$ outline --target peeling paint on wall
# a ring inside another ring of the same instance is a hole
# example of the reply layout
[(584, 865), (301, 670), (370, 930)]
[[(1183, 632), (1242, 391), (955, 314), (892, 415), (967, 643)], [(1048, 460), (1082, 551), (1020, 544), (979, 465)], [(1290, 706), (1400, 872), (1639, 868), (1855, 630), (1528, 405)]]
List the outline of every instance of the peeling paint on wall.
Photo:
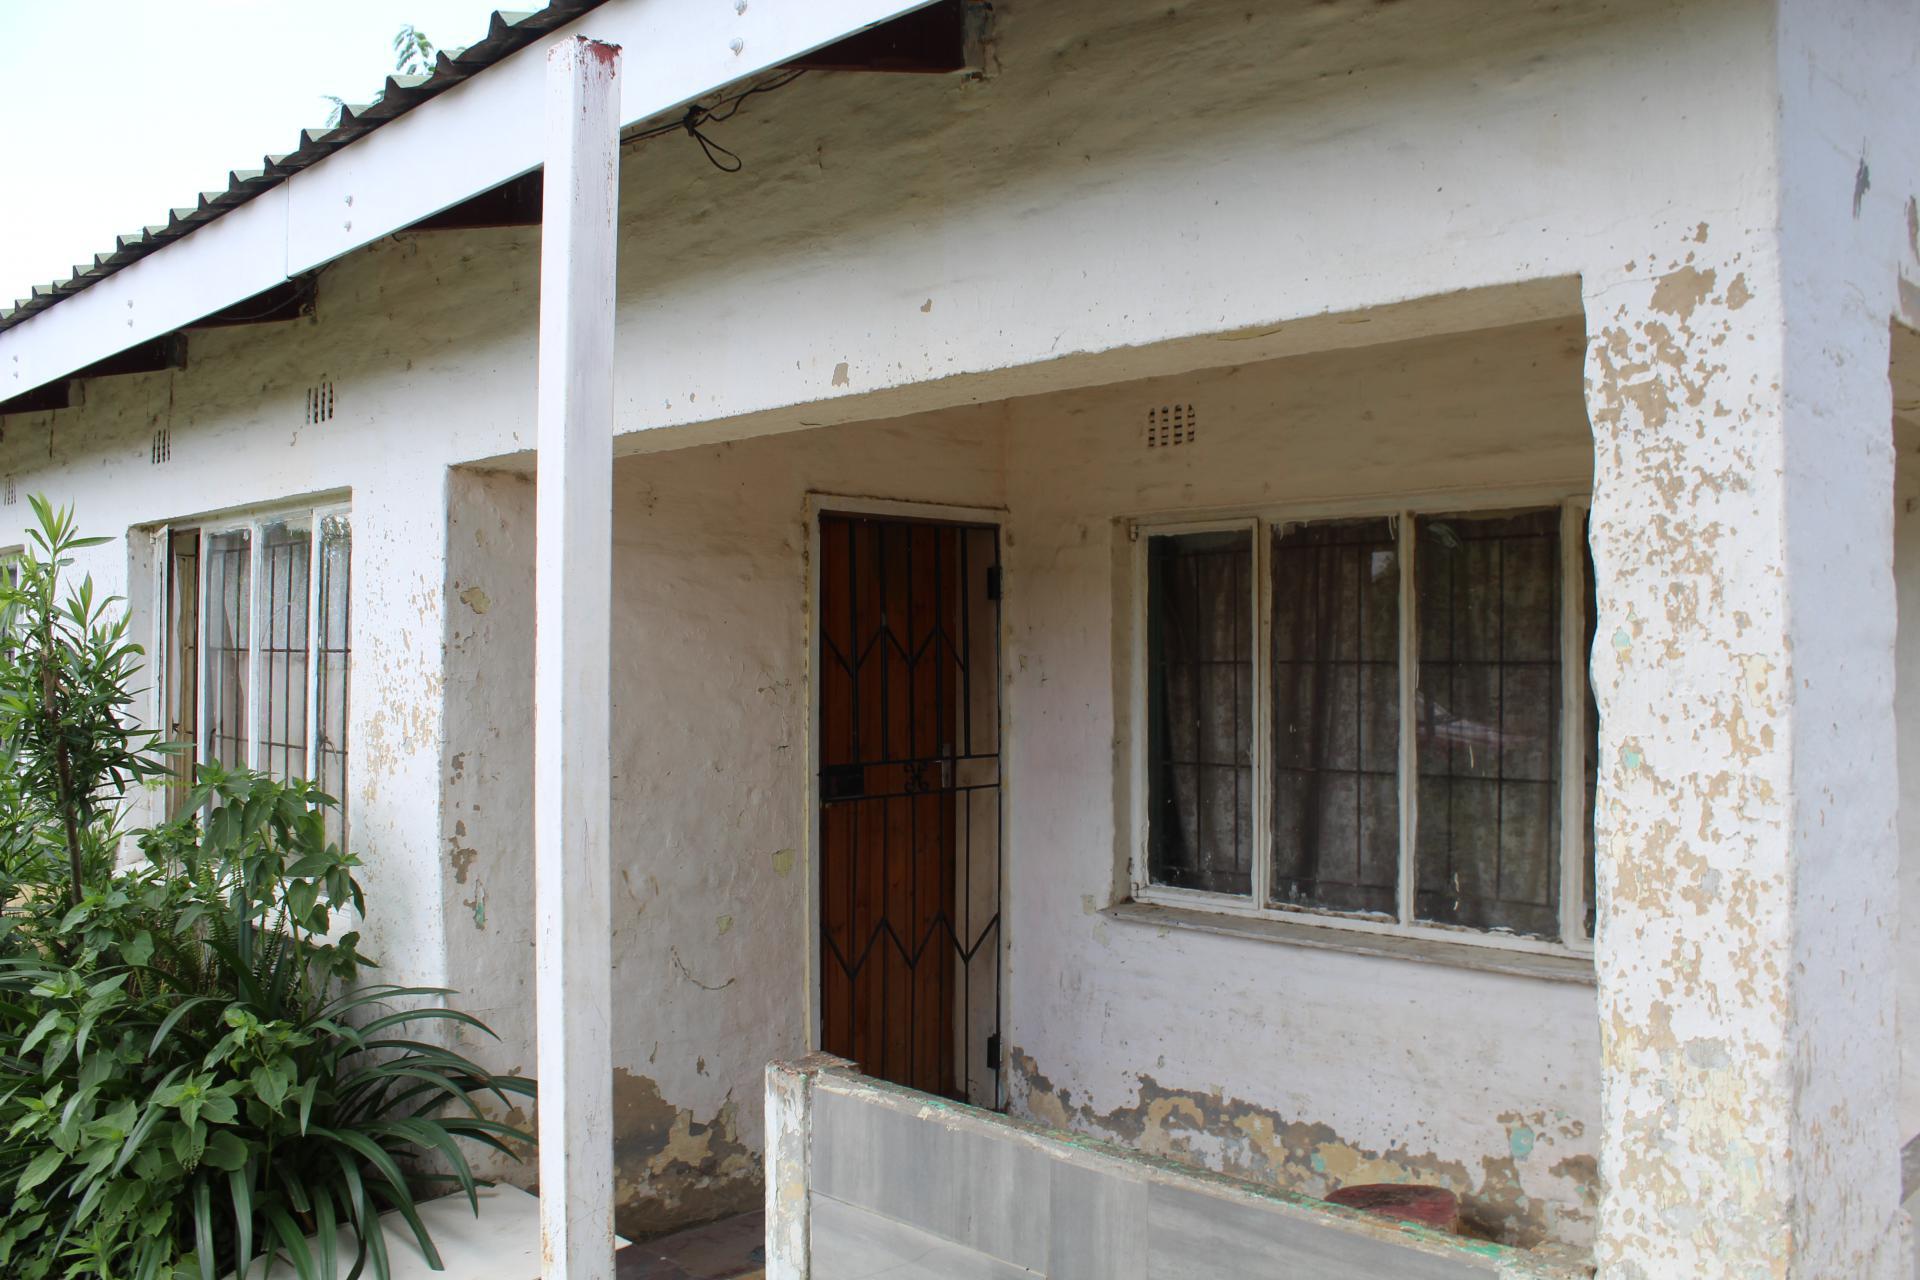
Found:
[(617, 1230), (633, 1240), (753, 1209), (761, 1202), (763, 1184), (758, 1157), (740, 1138), (738, 1108), (730, 1096), (713, 1116), (700, 1121), (691, 1110), (668, 1103), (654, 1079), (616, 1068), (614, 1083), (614, 1146), (616, 1169)]
[(1460, 1197), (1464, 1232), (1527, 1249), (1589, 1230), (1600, 1189), (1595, 1159), (1585, 1152), (1554, 1160), (1555, 1145), (1580, 1141), (1585, 1123), (1564, 1113), (1510, 1112), (1497, 1117), (1507, 1133), (1507, 1153), (1483, 1155), (1471, 1163), (1405, 1147), (1371, 1148), (1348, 1141), (1327, 1124), (1286, 1115), (1214, 1089), (1171, 1089), (1145, 1073), (1138, 1074), (1136, 1101), (1104, 1112), (1053, 1084), (1030, 1055), (1014, 1047), (1009, 1056), (1009, 1094), (1014, 1112), (1042, 1124), (1120, 1142), (1148, 1154), (1318, 1198), (1340, 1187), (1372, 1183), (1412, 1183), (1444, 1187)]
[[(1010, 405), (1010, 531), (1008, 612), (1013, 742), (1021, 760), (1048, 762), (1043, 785), (1009, 787), (1012, 996), (1008, 1036), (1052, 1081), (1040, 1096), (1071, 1092), (1071, 1104), (1032, 1116), (1141, 1147), (1129, 1130), (1141, 1119), (1175, 1158), (1309, 1195), (1339, 1182), (1420, 1178), (1455, 1189), (1487, 1234), (1531, 1246), (1546, 1239), (1575, 1252), (1589, 1250), (1593, 1233), (1599, 1053), (1592, 988), (1145, 927), (1100, 914), (1128, 889), (1123, 876), (1131, 816), (1131, 552), (1122, 523), (1131, 516), (1449, 488), (1546, 485), (1583, 489), (1593, 447), (1579, 388), (1584, 337), (1577, 323), (1550, 322), (1214, 371)], [(1114, 448), (1115, 427), (1142, 404), (1203, 403), (1210, 425), (1204, 444), (1185, 453)], [(1088, 740), (1114, 741), (1112, 753), (1089, 753)]]

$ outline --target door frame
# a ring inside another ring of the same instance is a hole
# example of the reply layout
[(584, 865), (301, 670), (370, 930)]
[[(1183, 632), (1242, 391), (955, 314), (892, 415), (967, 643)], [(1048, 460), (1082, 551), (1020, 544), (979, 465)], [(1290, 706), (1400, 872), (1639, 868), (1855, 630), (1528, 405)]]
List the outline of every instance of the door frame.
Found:
[(1000, 818), (997, 843), (999, 860), (1000, 918), (995, 977), (1000, 996), (995, 1032), (1003, 1048), (995, 1085), (995, 1107), (1005, 1106), (1005, 1023), (1008, 1000), (1008, 814), (1010, 726), (1009, 689), (1003, 666), (1009, 581), (1005, 552), (1009, 512), (1005, 507), (969, 506), (808, 491), (803, 499), (806, 536), (804, 567), (805, 620), (802, 630), (801, 659), (807, 715), (804, 733), (803, 837), (798, 865), (807, 879), (804, 922), (808, 959), (804, 975), (807, 1015), (806, 1051), (820, 1052), (823, 1041), (821, 898), (819, 772), (820, 681), (817, 674), (822, 515), (883, 518), (995, 529), (1001, 580), (1000, 611), (995, 639), (996, 700), (999, 735)]

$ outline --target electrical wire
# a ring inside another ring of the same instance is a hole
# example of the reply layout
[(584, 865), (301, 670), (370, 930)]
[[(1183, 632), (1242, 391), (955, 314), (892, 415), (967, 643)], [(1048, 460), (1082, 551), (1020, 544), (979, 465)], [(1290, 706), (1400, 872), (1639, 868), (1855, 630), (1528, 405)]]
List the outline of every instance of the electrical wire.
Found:
[(738, 113), (749, 98), (783, 88), (807, 73), (805, 68), (785, 73), (720, 98), (710, 105), (692, 103), (679, 119), (640, 131), (623, 140), (623, 145), (641, 142), (683, 131), (698, 143), (709, 162), (722, 172), (737, 173), (744, 167), (744, 161), (738, 154), (704, 133), (704, 126), (726, 122)]

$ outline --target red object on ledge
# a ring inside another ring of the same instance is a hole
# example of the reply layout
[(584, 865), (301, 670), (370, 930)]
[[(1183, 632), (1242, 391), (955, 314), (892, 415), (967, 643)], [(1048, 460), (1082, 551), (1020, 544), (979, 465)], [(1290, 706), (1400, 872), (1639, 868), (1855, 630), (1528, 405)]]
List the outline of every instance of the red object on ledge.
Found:
[(1325, 1201), (1381, 1217), (1410, 1222), (1451, 1234), (1458, 1232), (1459, 1198), (1452, 1192), (1441, 1188), (1409, 1184), (1362, 1184), (1339, 1188), (1325, 1197)]

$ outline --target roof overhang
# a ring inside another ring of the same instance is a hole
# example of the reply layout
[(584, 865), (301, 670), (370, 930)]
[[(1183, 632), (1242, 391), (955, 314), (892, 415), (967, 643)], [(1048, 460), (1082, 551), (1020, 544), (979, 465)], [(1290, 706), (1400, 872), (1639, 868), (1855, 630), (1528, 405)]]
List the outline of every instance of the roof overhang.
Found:
[(545, 51), (557, 40), (577, 34), (623, 47), (620, 83), (622, 126), (660, 117), (734, 83), (787, 64), (883, 22), (926, 7), (930, 0), (804, 0), (716, 3), (712, 0), (610, 0), (367, 132), (281, 181), (0, 332), (0, 401), (11, 401), (139, 344), (154, 341), (315, 270), (334, 259), (531, 172), (541, 164)]

